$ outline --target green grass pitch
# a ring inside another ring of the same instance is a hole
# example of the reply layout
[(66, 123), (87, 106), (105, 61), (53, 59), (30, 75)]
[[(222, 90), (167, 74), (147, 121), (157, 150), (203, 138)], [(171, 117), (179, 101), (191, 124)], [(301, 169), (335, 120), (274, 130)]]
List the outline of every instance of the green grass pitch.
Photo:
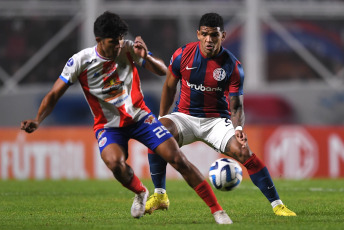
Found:
[[(334, 180), (323, 179), (319, 180), (274, 180), (281, 198), (288, 207), (297, 213), (298, 217), (279, 217), (274, 215), (271, 207), (265, 198), (250, 180), (244, 180), (237, 190), (227, 192), (215, 191), (219, 202), (233, 220), (234, 225), (217, 225), (214, 220), (208, 208), (190, 187), (182, 180), (167, 180), (167, 188), (171, 204), (169, 211), (157, 211), (150, 215), (146, 215), (139, 219), (131, 218), (130, 210), (134, 194), (123, 187), (115, 180), (59, 181), (0, 181), (0, 229), (8, 230), (13, 229), (136, 229), (144, 230), (167, 229), (235, 229), (239, 230), (280, 229), (332, 229), (344, 229), (344, 180)], [(150, 191), (154, 191), (151, 180), (143, 180)]]

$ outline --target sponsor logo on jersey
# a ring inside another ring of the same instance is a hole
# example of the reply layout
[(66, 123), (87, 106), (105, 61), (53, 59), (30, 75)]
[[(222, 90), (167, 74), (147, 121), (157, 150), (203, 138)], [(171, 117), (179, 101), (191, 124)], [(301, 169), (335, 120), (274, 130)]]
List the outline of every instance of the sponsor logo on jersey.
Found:
[(210, 87), (206, 87), (202, 84), (198, 85), (189, 83), (186, 79), (187, 86), (191, 89), (193, 89), (204, 92), (205, 91), (211, 92), (214, 91), (220, 91), (221, 93), (222, 89), (219, 87), (214, 88)]
[(97, 62), (97, 59), (93, 59), (90, 61), (88, 61), (84, 64), (89, 65), (93, 63)]
[(153, 115), (149, 115), (148, 118), (145, 119), (144, 123), (151, 124), (156, 123), (157, 122), (154, 116)]
[(103, 130), (99, 132), (97, 136), (98, 141), (103, 135), (103, 134), (107, 131)]
[(103, 147), (105, 145), (107, 141), (107, 137), (103, 137), (99, 142), (99, 147)]
[(221, 68), (218, 68), (214, 70), (213, 73), (213, 78), (218, 81), (222, 81), (226, 76), (226, 74), (225, 70)]
[(125, 82), (119, 81), (111, 81), (109, 82), (104, 84), (104, 87), (102, 89), (102, 94), (107, 94), (116, 95), (121, 92), (117, 92), (120, 90), (122, 90), (124, 83)]
[(190, 70), (197, 69), (197, 67), (190, 67), (186, 66), (186, 70)]
[(73, 58), (70, 58), (67, 63), (68, 68), (69, 67), (73, 66), (74, 62)]

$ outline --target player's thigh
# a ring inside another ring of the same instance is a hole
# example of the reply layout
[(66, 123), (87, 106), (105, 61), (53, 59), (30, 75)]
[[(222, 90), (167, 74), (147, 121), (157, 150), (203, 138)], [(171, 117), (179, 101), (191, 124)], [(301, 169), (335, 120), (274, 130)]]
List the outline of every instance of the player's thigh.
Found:
[(141, 120), (135, 125), (135, 129), (133, 129), (132, 136), (133, 139), (135, 139), (143, 144), (150, 149), (154, 151), (160, 144), (167, 140), (167, 139), (172, 138), (171, 134), (153, 114), (149, 114), (148, 117), (146, 117)]
[(179, 137), (179, 132), (177, 126), (174, 121), (168, 118), (163, 117), (164, 118), (160, 118), (159, 122), (160, 121), (167, 129), (172, 135), (178, 143)]
[(166, 115), (162, 118), (160, 119), (167, 118), (173, 122), (175, 128), (177, 129), (178, 135), (173, 135), (177, 141), (179, 146), (183, 146), (194, 142), (198, 140), (197, 139), (195, 135), (195, 133), (199, 128), (198, 118), (184, 114), (179, 112), (177, 112), (170, 114)]
[(215, 149), (216, 150), (221, 152), (225, 152), (226, 146), (231, 137), (234, 136), (235, 132), (234, 128), (230, 119), (226, 118), (210, 118), (208, 119), (204, 119), (201, 128), (200, 132), (199, 137), (204, 142)]
[(101, 154), (101, 156), (105, 164), (111, 169), (115, 168), (116, 167), (123, 167), (125, 166), (125, 162), (127, 158), (127, 150), (122, 146), (116, 143), (111, 143), (107, 145), (106, 145)]
[(180, 163), (184, 161), (184, 155), (180, 150), (178, 145), (174, 138), (169, 138), (171, 139), (168, 139), (159, 145), (154, 151), (155, 153), (159, 155), (166, 161), (171, 164), (176, 164)]
[(125, 162), (125, 161), (128, 157), (128, 142), (129, 140), (123, 132), (123, 129), (114, 128), (111, 128), (107, 129), (101, 129), (96, 132), (96, 136), (98, 141), (98, 145), (101, 156), (104, 162), (109, 166), (109, 164), (113, 165), (117, 162)]

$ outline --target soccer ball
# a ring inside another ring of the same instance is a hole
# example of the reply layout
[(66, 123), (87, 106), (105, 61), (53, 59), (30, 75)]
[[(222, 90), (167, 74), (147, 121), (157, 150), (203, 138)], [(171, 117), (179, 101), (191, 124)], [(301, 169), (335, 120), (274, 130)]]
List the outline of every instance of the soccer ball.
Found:
[(209, 179), (214, 188), (215, 188), (221, 191), (229, 191), (239, 186), (242, 180), (242, 169), (238, 163), (234, 160), (226, 158), (221, 158), (217, 160), (211, 165), (211, 166), (209, 170)]

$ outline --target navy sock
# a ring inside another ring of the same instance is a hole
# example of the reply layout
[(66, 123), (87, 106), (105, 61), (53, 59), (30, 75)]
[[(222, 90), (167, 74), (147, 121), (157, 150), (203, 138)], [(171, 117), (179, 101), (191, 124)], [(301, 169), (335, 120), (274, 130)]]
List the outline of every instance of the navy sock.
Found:
[(150, 150), (148, 152), (148, 157), (150, 169), (151, 177), (155, 188), (161, 188), (166, 189), (166, 170), (167, 162), (161, 157)]
[(252, 181), (261, 191), (269, 201), (270, 203), (276, 200), (280, 199), (276, 189), (270, 175), (268, 170), (265, 166), (263, 162), (258, 159), (254, 153), (244, 164), (244, 165), (247, 169), (249, 174)]

